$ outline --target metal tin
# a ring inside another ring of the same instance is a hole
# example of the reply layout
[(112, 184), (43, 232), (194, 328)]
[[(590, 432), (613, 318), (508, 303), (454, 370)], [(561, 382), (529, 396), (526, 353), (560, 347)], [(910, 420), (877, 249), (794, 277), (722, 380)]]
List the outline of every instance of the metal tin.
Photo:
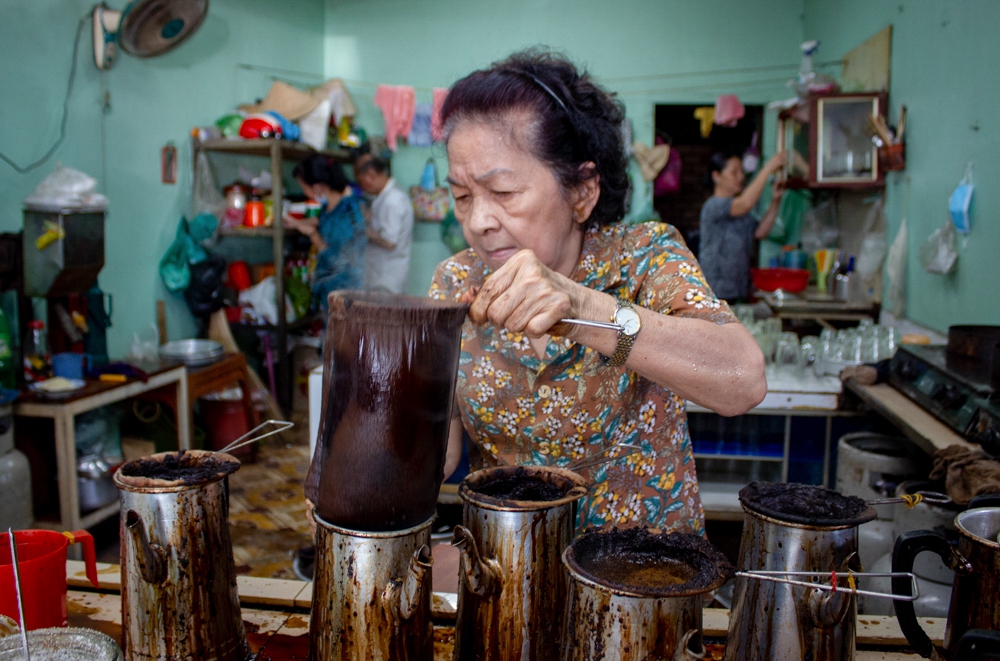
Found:
[[(762, 661), (774, 659), (811, 659), (815, 661), (846, 661), (855, 659), (856, 596), (837, 592), (826, 592), (787, 584), (761, 581), (738, 575), (735, 584), (724, 661)], [(858, 543), (858, 524), (827, 527), (790, 523), (755, 512), (742, 503), (745, 515), (738, 565), (739, 570), (843, 572), (861, 570), (856, 563)]]
[[(456, 527), (454, 544), (461, 550), (460, 581), (454, 659), (460, 661), (552, 660), (558, 657), (567, 586), (560, 556), (571, 541), (574, 533), (576, 502), (588, 492), (588, 482), (579, 475), (567, 470), (549, 467), (521, 466), (489, 468), (467, 476), (458, 489), (464, 502), (463, 525)], [(556, 501), (538, 502), (499, 500), (476, 492), (475, 487), (517, 470), (565, 488), (565, 496)]]
[(316, 556), (310, 629), (310, 661), (317, 661), (423, 661), (433, 658), (433, 631), (430, 607), (432, 595), (430, 540), (431, 519), (415, 527), (400, 531), (380, 532), (353, 531), (335, 526), (317, 516)]
[[(203, 482), (188, 484), (125, 476), (119, 468), (114, 479), (120, 491), (121, 529), (122, 634), (126, 661), (178, 661), (192, 659), (203, 661), (244, 661), (249, 653), (241, 615), (228, 519), (228, 493), (225, 473), (220, 473)], [(239, 465), (237, 460), (229, 455), (202, 451), (189, 451), (186, 456), (209, 457)], [(161, 453), (148, 459), (163, 459)]]

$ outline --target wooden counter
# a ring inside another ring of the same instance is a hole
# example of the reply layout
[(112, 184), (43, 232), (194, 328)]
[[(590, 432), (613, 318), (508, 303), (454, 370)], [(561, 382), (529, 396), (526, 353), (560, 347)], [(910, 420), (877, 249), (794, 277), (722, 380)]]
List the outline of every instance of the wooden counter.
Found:
[[(258, 661), (305, 661), (308, 657), (309, 619), (312, 585), (298, 581), (239, 577), (239, 587), (244, 621), (249, 643)], [(121, 637), (120, 569), (117, 565), (98, 564), (101, 592), (80, 589), (90, 585), (85, 578), (83, 563), (70, 560), (67, 564), (69, 625), (98, 630), (116, 639)], [(908, 646), (894, 617), (861, 615), (858, 619), (857, 628), (858, 661), (901, 661), (921, 658), (899, 650)], [(432, 605), (435, 622), (435, 661), (451, 661), (454, 642), (455, 595), (436, 593)], [(704, 610), (703, 631), (705, 637), (718, 643), (725, 639), (728, 630), (729, 610), (708, 608)], [(921, 622), (936, 644), (940, 644), (945, 630), (945, 618), (921, 618)], [(721, 658), (722, 644), (709, 645), (712, 659)]]
[(932, 456), (938, 450), (953, 445), (960, 445), (972, 449), (980, 446), (972, 444), (889, 384), (884, 383), (868, 386), (859, 383), (852, 378), (845, 382), (846, 388), (857, 396), (875, 412), (881, 415), (898, 428), (908, 438)]

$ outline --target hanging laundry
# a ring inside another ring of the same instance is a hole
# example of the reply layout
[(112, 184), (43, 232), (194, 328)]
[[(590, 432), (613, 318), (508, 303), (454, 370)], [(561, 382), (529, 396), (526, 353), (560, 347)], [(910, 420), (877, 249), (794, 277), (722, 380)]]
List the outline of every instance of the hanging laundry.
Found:
[(643, 179), (648, 182), (654, 180), (667, 163), (670, 155), (671, 149), (667, 144), (660, 144), (651, 148), (642, 143), (637, 141), (632, 145), (634, 157), (640, 167)]
[(715, 108), (712, 106), (697, 107), (693, 114), (694, 118), (700, 121), (700, 133), (702, 138), (707, 138), (711, 133), (715, 118)]
[(400, 86), (378, 85), (374, 99), (374, 104), (381, 109), (384, 119), (386, 140), (390, 150), (397, 151), (397, 137), (408, 138), (412, 127), (415, 107), (415, 93), (413, 88), (408, 86)]
[(424, 147), (430, 147), (432, 144), (432, 104), (428, 103), (419, 103), (415, 105), (415, 111), (411, 130), (409, 135), (408, 142), (409, 146)]
[(739, 120), (745, 116), (745, 108), (736, 95), (732, 94), (724, 94), (717, 98), (714, 110), (714, 123), (718, 125), (732, 128), (736, 126)]
[(448, 89), (438, 88), (434, 88), (432, 92), (433, 96), (431, 122), (431, 130), (432, 138), (435, 142), (444, 140), (444, 135), (441, 117), (441, 112), (443, 105), (448, 93)]

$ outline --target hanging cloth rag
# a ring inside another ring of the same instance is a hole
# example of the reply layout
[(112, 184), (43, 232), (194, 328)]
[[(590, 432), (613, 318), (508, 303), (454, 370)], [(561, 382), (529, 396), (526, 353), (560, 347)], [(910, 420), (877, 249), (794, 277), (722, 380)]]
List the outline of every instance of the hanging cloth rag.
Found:
[(931, 480), (945, 479), (946, 492), (957, 505), (965, 505), (978, 495), (1000, 493), (1000, 461), (990, 458), (983, 450), (974, 450), (958, 445), (953, 445), (935, 452), (933, 468), (929, 476)]
[(415, 111), (411, 130), (409, 135), (408, 142), (409, 146), (424, 147), (428, 147), (432, 146), (432, 104), (428, 103), (419, 103), (415, 105)]
[(714, 124), (731, 128), (736, 126), (739, 120), (745, 116), (745, 108), (736, 95), (732, 94), (724, 94), (717, 97), (714, 112)]
[(441, 117), (441, 113), (444, 102), (448, 94), (448, 90), (441, 88), (434, 88), (432, 92), (433, 98), (431, 120), (431, 132), (433, 141), (438, 142), (444, 140), (444, 135)]
[(639, 166), (644, 180), (648, 182), (654, 180), (667, 163), (670, 155), (671, 149), (669, 145), (663, 144), (659, 144), (651, 148), (638, 141), (633, 144), (633, 155)]
[(415, 93), (413, 88), (408, 86), (400, 86), (378, 85), (374, 99), (374, 104), (382, 110), (385, 128), (385, 136), (389, 149), (395, 152), (397, 148), (397, 137), (407, 138), (411, 132), (415, 108)]
[(703, 138), (707, 138), (711, 133), (715, 118), (715, 109), (713, 105), (695, 108), (693, 115), (695, 119), (699, 120), (700, 124), (700, 133)]

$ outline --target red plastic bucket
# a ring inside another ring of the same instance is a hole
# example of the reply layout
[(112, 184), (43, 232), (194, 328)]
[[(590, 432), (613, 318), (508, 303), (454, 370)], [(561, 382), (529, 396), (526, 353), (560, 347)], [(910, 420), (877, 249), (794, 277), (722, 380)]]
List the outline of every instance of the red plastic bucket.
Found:
[[(87, 576), (94, 587), (98, 587), (94, 540), (87, 531), (66, 532), (62, 533), (42, 530), (26, 530), (14, 532), (18, 556), (26, 623), (29, 630), (67, 626), (67, 604), (66, 549), (70, 544), (82, 543)], [(4, 533), (0, 535), (0, 613), (20, 622), (16, 597), (16, 590), (8, 534)]]

